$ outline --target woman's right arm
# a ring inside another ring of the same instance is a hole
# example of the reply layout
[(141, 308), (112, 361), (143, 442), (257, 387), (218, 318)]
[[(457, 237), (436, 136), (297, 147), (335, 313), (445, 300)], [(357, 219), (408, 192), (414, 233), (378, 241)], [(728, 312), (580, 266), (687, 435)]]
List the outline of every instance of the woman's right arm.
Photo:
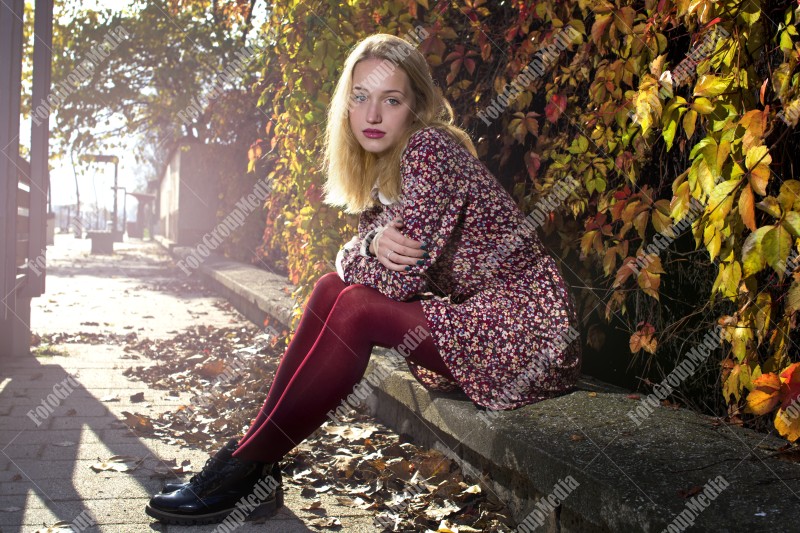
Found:
[(367, 234), (371, 231), (377, 229), (379, 217), (384, 209), (382, 205), (377, 205), (364, 211), (359, 215), (358, 230), (358, 235), (354, 237), (348, 242), (338, 251), (335, 262), (336, 270), (340, 278), (344, 281), (344, 270), (342, 264), (347, 255), (353, 253), (364, 255), (362, 248), (362, 244)]

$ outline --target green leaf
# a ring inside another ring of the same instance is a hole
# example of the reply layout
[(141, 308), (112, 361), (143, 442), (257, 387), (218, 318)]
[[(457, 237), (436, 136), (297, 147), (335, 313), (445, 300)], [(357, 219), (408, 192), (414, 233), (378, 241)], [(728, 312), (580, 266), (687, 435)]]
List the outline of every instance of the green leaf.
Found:
[(723, 181), (715, 186), (710, 196), (708, 204), (706, 208), (706, 212), (710, 220), (723, 220), (728, 214), (732, 207), (734, 197), (733, 192), (742, 181), (742, 179), (736, 180)]
[(796, 237), (800, 237), (800, 213), (794, 211), (790, 211), (785, 214), (783, 225), (790, 233)]
[(790, 234), (782, 225), (775, 226), (766, 233), (763, 238), (762, 247), (764, 256), (768, 264), (776, 270), (782, 273), (782, 267), (790, 252), (792, 241)]
[(766, 265), (766, 261), (762, 252), (762, 241), (766, 233), (775, 227), (771, 225), (767, 225), (759, 228), (748, 236), (742, 247), (742, 261), (745, 278), (761, 271)]
[(800, 282), (796, 278), (790, 288), (787, 295), (786, 302), (786, 313), (790, 314), (800, 310)]

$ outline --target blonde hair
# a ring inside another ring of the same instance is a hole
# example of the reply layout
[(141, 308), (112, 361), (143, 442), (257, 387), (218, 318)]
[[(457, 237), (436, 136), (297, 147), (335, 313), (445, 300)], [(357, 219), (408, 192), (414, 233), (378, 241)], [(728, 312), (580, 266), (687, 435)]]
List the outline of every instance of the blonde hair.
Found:
[[(400, 159), (409, 139), (416, 131), (428, 127), (437, 127), (449, 133), (475, 156), (476, 150), (468, 134), (455, 125), (452, 108), (435, 85), (425, 58), (412, 44), (398, 37), (387, 34), (375, 34), (360, 41), (349, 54), (335, 88), (328, 112), (324, 149), (324, 167), (328, 175), (324, 187), (326, 205), (344, 207), (347, 213), (356, 214), (373, 206), (375, 201), (371, 193), (377, 179), (380, 192), (389, 199), (397, 199), (401, 191)], [(353, 82), (352, 77), (356, 64), (367, 59), (383, 59), (381, 66), (375, 70), (378, 75), (393, 71), (395, 67), (400, 67), (407, 75), (414, 94), (414, 121), (396, 145), (384, 156), (380, 158), (362, 148), (352, 132), (349, 122), (349, 111)]]

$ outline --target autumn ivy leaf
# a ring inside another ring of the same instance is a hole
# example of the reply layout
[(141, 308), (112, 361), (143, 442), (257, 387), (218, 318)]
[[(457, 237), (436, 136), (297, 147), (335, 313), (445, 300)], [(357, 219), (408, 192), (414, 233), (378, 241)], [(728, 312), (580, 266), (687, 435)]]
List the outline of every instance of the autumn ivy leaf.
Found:
[(750, 149), (758, 143), (761, 143), (766, 125), (767, 116), (763, 111), (755, 109), (745, 113), (738, 124), (746, 130), (742, 138), (742, 150), (746, 155)]
[(778, 197), (778, 201), (784, 211), (800, 210), (800, 206), (798, 201), (800, 198), (800, 181), (791, 179), (789, 180), (785, 180), (781, 185)]
[(775, 227), (771, 225), (767, 225), (759, 228), (748, 236), (742, 248), (742, 261), (745, 278), (761, 271), (766, 265), (766, 261), (762, 249), (762, 241), (766, 233)]
[(738, 289), (742, 274), (741, 265), (737, 260), (729, 264), (720, 263), (718, 274), (711, 292), (717, 292), (721, 293), (723, 297), (733, 300), (738, 296)]
[(639, 329), (630, 337), (629, 343), (629, 347), (632, 353), (637, 353), (642, 350), (654, 355), (657, 348), (658, 342), (653, 336), (655, 332), (655, 328), (650, 323), (643, 323)]
[[(742, 372), (742, 368), (746, 368), (745, 365), (738, 364), (727, 358), (723, 363), (723, 396), (727, 403), (732, 395), (738, 403), (744, 387), (743, 386), (741, 376)], [(730, 369), (725, 368), (725, 365), (729, 365)]]
[(787, 315), (792, 314), (800, 310), (800, 281), (796, 278), (792, 284), (787, 294), (785, 307)]
[(754, 197), (752, 189), (748, 182), (743, 188), (739, 198), (738, 207), (738, 211), (741, 218), (746, 227), (752, 231), (756, 230), (754, 199)]
[(781, 266), (787, 258), (791, 248), (792, 240), (790, 234), (782, 225), (778, 225), (769, 230), (763, 237), (762, 247), (765, 259), (770, 266), (777, 271), (782, 270)]
[(766, 188), (770, 175), (769, 165), (773, 161), (766, 146), (760, 145), (748, 151), (745, 158), (745, 165), (750, 174), (750, 182), (754, 191), (763, 196), (766, 195)]
[(708, 204), (706, 208), (706, 213), (711, 221), (723, 220), (731, 210), (733, 202), (733, 192), (742, 180), (728, 180), (720, 183), (715, 186), (709, 198)]
[(703, 75), (697, 82), (694, 89), (694, 97), (712, 97), (720, 95), (727, 90), (732, 80), (711, 75)]
[(645, 294), (647, 294), (657, 300), (659, 300), (660, 273), (661, 274), (665, 273), (662, 268), (660, 257), (650, 257), (651, 261), (647, 266), (640, 271), (637, 280), (639, 286)]
[(755, 205), (760, 209), (775, 218), (781, 218), (782, 214), (782, 210), (780, 204), (775, 198), (771, 196), (767, 196), (760, 202)]
[(783, 226), (793, 235), (796, 237), (800, 237), (800, 214), (796, 211), (790, 211), (785, 214), (783, 222)]
[(567, 100), (566, 96), (554, 94), (549, 103), (545, 107), (545, 115), (548, 121), (552, 123), (555, 123), (565, 110), (567, 105)]
[(613, 14), (597, 14), (591, 30), (591, 37), (594, 43), (600, 48), (602, 37), (607, 33), (606, 30), (613, 20)]
[(761, 374), (763, 375), (753, 381), (754, 389), (747, 395), (745, 411), (760, 416), (768, 413), (772, 411), (779, 401), (779, 392), (781, 385), (780, 378), (774, 373)]
[(702, 97), (696, 99), (691, 103), (691, 108), (698, 113), (704, 115), (710, 114), (714, 109), (714, 105), (709, 99)]
[(790, 365), (780, 373), (781, 383), (781, 408), (786, 409), (791, 404), (798, 400), (800, 396), (800, 362), (797, 362)]
[(795, 442), (800, 436), (800, 417), (796, 416), (792, 416), (784, 411), (783, 409), (779, 409), (776, 413), (774, 421), (774, 427), (778, 430), (779, 434), (791, 442)]
[(695, 130), (696, 122), (698, 116), (698, 112), (690, 108), (685, 114), (683, 118), (682, 124), (686, 135), (687, 140), (693, 136)]
[(573, 141), (569, 148), (569, 152), (575, 154), (580, 154), (585, 153), (588, 149), (589, 145), (589, 141), (586, 137), (582, 135), (578, 135)]

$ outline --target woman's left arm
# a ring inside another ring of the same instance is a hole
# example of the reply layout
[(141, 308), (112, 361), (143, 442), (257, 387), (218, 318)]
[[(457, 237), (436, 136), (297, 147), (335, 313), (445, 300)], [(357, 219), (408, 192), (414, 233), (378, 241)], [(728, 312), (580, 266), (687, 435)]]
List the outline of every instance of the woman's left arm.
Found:
[(426, 273), (439, 257), (457, 225), (466, 202), (466, 180), (454, 170), (454, 158), (461, 157), (444, 137), (445, 133), (431, 129), (425, 129), (412, 136), (403, 157), (401, 170), (404, 187), (404, 198), (402, 206), (403, 234), (412, 239), (426, 243), (429, 257), (420, 260), (422, 264), (410, 266), (408, 271), (394, 271), (387, 268), (374, 257), (365, 257), (356, 251), (344, 254), (341, 263), (345, 282), (349, 284), (359, 283), (375, 288), (385, 295), (398, 301), (405, 301), (425, 290), (428, 281)]

